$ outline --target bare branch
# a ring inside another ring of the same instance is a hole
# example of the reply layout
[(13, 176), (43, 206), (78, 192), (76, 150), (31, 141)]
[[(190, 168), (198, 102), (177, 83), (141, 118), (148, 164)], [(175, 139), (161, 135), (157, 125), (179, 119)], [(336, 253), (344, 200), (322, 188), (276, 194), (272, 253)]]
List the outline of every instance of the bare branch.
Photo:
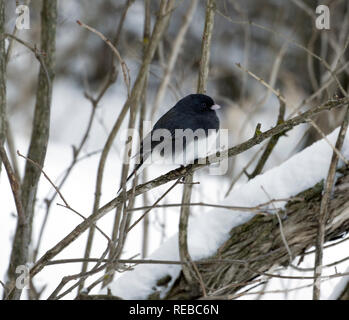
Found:
[[(209, 70), (209, 61), (211, 45), (211, 41), (214, 21), (215, 9), (215, 0), (207, 0), (206, 5), (206, 11), (205, 24), (202, 38), (201, 55), (198, 78), (197, 89), (197, 93), (206, 93), (207, 81)], [(191, 262), (191, 258), (188, 250), (187, 239), (187, 232), (190, 210), (190, 206), (182, 206), (180, 211), (179, 232), (179, 252), (181, 261), (187, 262)], [(193, 184), (193, 174), (189, 173), (184, 178), (184, 186), (183, 190), (182, 203), (190, 203)], [(184, 264), (182, 270), (188, 284), (193, 285), (194, 283), (194, 277), (195, 273), (192, 264)], [(204, 286), (201, 286), (204, 293), (206, 293)], [(199, 282), (201, 285), (200, 277), (199, 273)]]
[(109, 39), (108, 39), (100, 32), (93, 28), (78, 20), (77, 19), (77, 23), (84, 28), (94, 33), (100, 37), (112, 50), (115, 55), (119, 61), (122, 68), (124, 79), (128, 94), (129, 97), (130, 95), (130, 77), (129, 70), (126, 63), (125, 62), (121, 56), (119, 52)]
[[(0, 42), (0, 147), (3, 147), (6, 137), (6, 81), (6, 77), (5, 79), (6, 71), (6, 60), (5, 39), (1, 37)], [(5, 0), (0, 0), (0, 34), (4, 34), (5, 24)], [(0, 175), (1, 173), (1, 161), (0, 159)]]
[[(52, 83), (54, 76), (55, 46), (57, 11), (57, 0), (44, 0), (42, 5), (41, 20), (41, 51), (45, 52), (45, 56), (36, 55), (41, 62), (38, 80), (33, 126), (29, 149), (28, 153), (28, 157), (33, 160), (41, 166), (43, 165), (45, 159), (48, 141), (50, 124), (50, 114), (52, 95)], [(26, 247), (19, 244), (25, 239), (31, 241), (31, 235), (32, 223), (34, 215), (34, 206), (38, 184), (41, 172), (35, 169), (31, 163), (27, 162), (24, 178), (22, 184), (22, 203), (25, 216), (29, 225), (28, 236), (22, 234), (21, 226), (17, 225), (13, 248), (11, 254), (10, 264), (8, 272), (10, 282), (14, 281), (16, 275), (15, 270), (17, 266), (26, 264), (28, 259), (28, 251), (29, 241)], [(10, 299), (19, 299), (21, 294), (21, 289), (16, 289), (7, 297)], [(33, 52), (37, 53), (35, 47)]]
[[(277, 143), (279, 139), (283, 134), (282, 132), (281, 134), (273, 136), (269, 141), (267, 145), (254, 170), (250, 175), (248, 175), (249, 179), (251, 179), (261, 173), (265, 164), (270, 156)], [(279, 102), (280, 104), (279, 109), (279, 113), (277, 121), (277, 124), (281, 124), (284, 120), (285, 112), (285, 104), (280, 98)]]
[[(324, 193), (322, 197), (321, 205), (318, 220), (319, 228), (316, 240), (315, 264), (314, 269), (314, 273), (313, 300), (320, 300), (320, 279), (322, 272), (323, 245), (324, 243), (326, 226), (327, 220), (329, 216), (329, 206), (332, 192), (335, 181), (335, 176), (338, 162), (339, 158), (337, 153), (333, 152), (332, 158), (327, 177), (324, 189)], [(338, 135), (337, 141), (335, 146), (337, 150), (341, 150), (347, 130), (349, 122), (349, 105), (348, 107), (343, 122)]]
[(15, 173), (11, 166), (10, 162), (7, 156), (6, 151), (3, 146), (0, 145), (0, 158), (2, 161), (5, 167), (8, 177), (14, 198), (17, 211), (18, 220), (21, 225), (24, 225), (26, 221), (21, 200), (21, 186)]
[(167, 88), (168, 84), (170, 80), (171, 74), (175, 66), (179, 53), (184, 41), (184, 38), (186, 34), (194, 13), (197, 6), (198, 0), (191, 0), (190, 5), (186, 13), (183, 18), (183, 22), (174, 41), (173, 40), (172, 50), (170, 56), (166, 65), (162, 79), (155, 98), (151, 114), (154, 116), (158, 108), (161, 104)]

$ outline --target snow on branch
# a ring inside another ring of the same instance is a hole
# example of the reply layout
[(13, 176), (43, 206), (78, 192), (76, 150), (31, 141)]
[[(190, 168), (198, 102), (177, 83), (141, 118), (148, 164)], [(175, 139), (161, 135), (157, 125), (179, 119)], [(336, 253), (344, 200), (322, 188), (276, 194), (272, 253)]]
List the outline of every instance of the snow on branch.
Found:
[[(266, 216), (251, 213), (231, 211), (223, 208), (215, 208), (211, 211), (195, 215), (189, 220), (188, 241), (190, 256), (196, 261), (200, 274), (209, 293), (231, 297), (237, 291), (260, 275), (272, 275), (267, 271), (276, 265), (289, 265), (289, 254), (280, 235), (280, 228), (277, 218), (272, 213)], [(283, 231), (294, 258), (315, 244), (317, 228), (317, 215), (319, 211), (323, 186), (323, 181), (326, 177), (332, 154), (331, 146), (324, 140), (320, 140), (275, 168), (232, 190), (229, 196), (220, 203), (224, 205), (252, 207), (269, 201), (268, 195), (272, 199), (298, 197), (296, 201), (289, 201), (284, 207)], [(193, 299), (201, 296), (200, 285), (187, 287), (181, 274), (181, 264), (142, 264), (127, 272), (109, 286), (113, 295), (126, 299), (173, 298)], [(349, 183), (349, 170), (342, 170), (342, 176), (337, 181), (330, 207), (330, 222), (326, 225), (325, 238), (327, 240), (349, 231), (349, 200), (347, 196), (347, 189), (343, 187)], [(179, 261), (177, 234), (174, 235), (148, 258), (154, 260)], [(345, 158), (349, 158), (349, 138), (347, 134), (341, 153)], [(335, 143), (340, 129), (336, 129), (327, 137), (330, 142)], [(203, 259), (213, 259), (211, 263), (199, 263)], [(303, 278), (312, 279), (312, 274)], [(191, 208), (195, 214), (195, 207)]]

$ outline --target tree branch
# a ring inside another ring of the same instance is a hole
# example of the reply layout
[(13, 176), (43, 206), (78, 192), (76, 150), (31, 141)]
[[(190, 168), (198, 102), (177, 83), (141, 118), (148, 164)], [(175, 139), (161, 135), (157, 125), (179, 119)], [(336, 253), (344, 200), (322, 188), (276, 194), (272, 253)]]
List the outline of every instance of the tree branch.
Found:
[[(206, 94), (207, 81), (209, 70), (209, 61), (212, 35), (215, 11), (215, 0), (207, 0), (206, 5), (206, 12), (204, 29), (202, 37), (201, 55), (199, 69), (197, 88), (197, 93)], [(186, 262), (183, 266), (183, 273), (189, 285), (193, 285), (195, 282), (195, 271), (194, 273), (195, 266), (192, 262), (188, 249), (187, 240), (187, 231), (190, 212), (190, 206), (181, 206), (180, 212), (179, 231), (179, 253), (181, 261)], [(182, 199), (182, 203), (190, 203), (193, 184), (193, 174), (190, 173), (184, 177), (184, 183)], [(206, 292), (204, 287), (201, 285), (203, 292)], [(197, 279), (200, 280), (200, 274)]]
[[(267, 271), (276, 266), (286, 266), (290, 263), (288, 251), (283, 242), (277, 217), (273, 215), (263, 216), (259, 215), (245, 223), (234, 228), (230, 232), (230, 238), (218, 249), (216, 254), (209, 259), (230, 259), (240, 261), (245, 261), (245, 263), (234, 263), (230, 265), (221, 263), (201, 265), (198, 260), (198, 266), (206, 287), (212, 288), (210, 293), (217, 292), (220, 296), (231, 295), (252, 281), (258, 276), (263, 275), (275, 277), (294, 278), (289, 276), (280, 276)], [(311, 247), (316, 239), (318, 230), (318, 224), (316, 213), (320, 210), (323, 186), (322, 182), (296, 196), (305, 200), (303, 201), (289, 201), (283, 213), (288, 217), (283, 222), (283, 231), (294, 256), (298, 256)], [(325, 242), (349, 232), (349, 200), (347, 196), (347, 185), (349, 181), (349, 171), (347, 168), (342, 177), (338, 179), (329, 210), (329, 216), (330, 221), (325, 228)], [(188, 290), (182, 274), (167, 295), (165, 299), (194, 299), (199, 297), (197, 290)], [(313, 279), (313, 276), (305, 276), (298, 279)]]
[[(0, 147), (3, 146), (6, 138), (6, 75), (6, 59), (5, 40), (2, 36), (0, 39)], [(4, 34), (5, 22), (5, 0), (0, 0), (0, 34)], [(0, 175), (1, 173), (1, 168), (2, 164), (0, 158)]]
[[(45, 52), (45, 56), (42, 58), (45, 64), (41, 64), (39, 74), (32, 133), (30, 145), (28, 153), (28, 158), (32, 159), (42, 167), (45, 159), (49, 135), (50, 119), (50, 112), (52, 96), (52, 83), (54, 76), (54, 65), (56, 26), (57, 14), (57, 0), (43, 0), (41, 16), (41, 51)], [(13, 245), (8, 273), (10, 282), (13, 282), (16, 276), (15, 270), (17, 266), (26, 264), (28, 259), (28, 248), (31, 237), (32, 222), (34, 215), (34, 206), (38, 184), (41, 172), (36, 169), (31, 163), (27, 162), (26, 165), (24, 178), (22, 184), (22, 202), (23, 208), (28, 224), (28, 228), (22, 229), (18, 223)], [(8, 299), (20, 299), (21, 289), (14, 289)], [(25, 238), (29, 241), (26, 246), (19, 245)]]
[[(320, 277), (322, 272), (323, 247), (325, 236), (325, 230), (328, 217), (328, 212), (333, 188), (335, 181), (335, 176), (338, 163), (339, 157), (334, 150), (332, 157), (325, 185), (324, 192), (321, 203), (320, 211), (318, 217), (318, 231), (316, 239), (315, 265), (314, 269), (314, 273), (313, 300), (320, 300)], [(349, 122), (349, 106), (348, 106), (342, 125), (339, 132), (335, 148), (340, 151), (343, 145)]]
[[(214, 163), (216, 163), (225, 158), (235, 156), (249, 149), (274, 135), (285, 132), (302, 123), (306, 123), (310, 117), (314, 116), (325, 110), (330, 110), (336, 107), (342, 106), (348, 103), (348, 98), (331, 100), (322, 105), (305, 112), (300, 115), (286, 121), (238, 145), (219, 153), (220, 159), (216, 155), (212, 155), (200, 160), (199, 163), (191, 164), (185, 167), (173, 170), (164, 175), (150, 181), (137, 186), (134, 191), (130, 189), (125, 195), (128, 200), (132, 195), (137, 196), (166, 183), (185, 176), (189, 173), (194, 172), (199, 169)], [(34, 277), (47, 263), (50, 260), (77, 238), (95, 222), (124, 201), (123, 193), (99, 209), (80, 224), (64, 238), (42, 256), (30, 270), (30, 275)]]

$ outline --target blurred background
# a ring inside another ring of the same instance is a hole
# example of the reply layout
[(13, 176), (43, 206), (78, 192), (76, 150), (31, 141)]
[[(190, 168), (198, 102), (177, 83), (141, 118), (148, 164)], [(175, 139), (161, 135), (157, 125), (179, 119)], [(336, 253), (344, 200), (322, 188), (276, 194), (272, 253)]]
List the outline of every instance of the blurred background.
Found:
[[(349, 35), (349, 2), (345, 0), (292, 0), (288, 1), (266, 0), (218, 0), (214, 25), (207, 92), (222, 108), (218, 113), (222, 128), (229, 129), (229, 145), (233, 146), (253, 136), (258, 122), (263, 132), (275, 125), (278, 119), (280, 104), (274, 93), (236, 65), (240, 64), (281, 93), (287, 101), (285, 119), (293, 113), (313, 107), (341, 94), (324, 65), (326, 60), (332, 71), (336, 71), (344, 89), (348, 89), (348, 51), (341, 55)], [(69, 165), (73, 156), (72, 147), (79, 144), (87, 127), (92, 105), (87, 96), (97, 97), (113, 69), (111, 50), (99, 37), (78, 25), (75, 21), (80, 20), (104, 34), (107, 38), (117, 42), (117, 48), (130, 69), (131, 82), (135, 80), (143, 56), (144, 1), (110, 0), (97, 1), (77, 0), (60, 0), (58, 4), (58, 16), (56, 46), (56, 75), (54, 80), (50, 138), (44, 169), (55, 182)], [(156, 120), (182, 97), (196, 91), (198, 66), (201, 52), (202, 33), (205, 20), (205, 1), (198, 1), (189, 22), (163, 99), (156, 101), (160, 85), (169, 63), (176, 39), (187, 18), (192, 1), (178, 1), (150, 67), (146, 96), (144, 120)], [(92, 210), (97, 167), (101, 150), (127, 96), (121, 69), (114, 63), (117, 78), (99, 101), (90, 133), (81, 153), (86, 158), (78, 162), (61, 190), (72, 207), (88, 216)], [(27, 48), (15, 43), (7, 69), (7, 110), (10, 132), (14, 148), (26, 155), (31, 133), (39, 63)], [(208, 176), (205, 169), (198, 172), (196, 177), (201, 183), (194, 190), (193, 201), (218, 202), (232, 188), (249, 179), (243, 171), (253, 172), (263, 146), (257, 146), (230, 160), (228, 173), (218, 177)], [(143, 226), (139, 225), (127, 239), (123, 257), (146, 256), (177, 230), (179, 208), (155, 209), (149, 217), (148, 245), (144, 246)], [(262, 172), (276, 166), (319, 139), (321, 135), (307, 124), (299, 126), (280, 139)], [(39, 250), (38, 257), (67, 234), (82, 219), (53, 203)], [(2, 173), (0, 183), (1, 210), (4, 221), (0, 227), (1, 243), (9, 243), (1, 248), (0, 278), (5, 274), (16, 220), (10, 213), (14, 208), (6, 176)], [(118, 134), (108, 159), (103, 185), (101, 205), (114, 197), (119, 187), (124, 144)], [(17, 36), (33, 44), (40, 45), (40, 19), (41, 1), (30, 1), (30, 30), (17, 30)], [(45, 199), (50, 198), (53, 190), (43, 177), (40, 182), (35, 220), (33, 250), (46, 212)], [(56, 269), (49, 267), (38, 276), (38, 287), (42, 281), (51, 290), (57, 285), (57, 274), (63, 275), (80, 270), (80, 266), (63, 266)], [(341, 123), (344, 109), (317, 117), (316, 122), (326, 135)], [(315, 27), (316, 7), (320, 4), (328, 5), (331, 15), (330, 30), (320, 30)], [(82, 257), (87, 234), (80, 238), (57, 257)], [(16, 1), (6, 3), (6, 32), (12, 33), (14, 29)], [(154, 202), (167, 189), (161, 187), (136, 202), (136, 206)], [(96, 234), (91, 256), (99, 256), (104, 249), (101, 235)], [(105, 232), (110, 233), (113, 222), (113, 212), (98, 223)], [(147, 170), (147, 180), (169, 171), (168, 167)], [(176, 190), (163, 203), (179, 203), (181, 198), (181, 190)], [(150, 1), (151, 23), (153, 27), (158, 7), (158, 1)], [(24, 159), (17, 159), (20, 172), (24, 170)], [(125, 17), (122, 31), (118, 33), (119, 21)], [(127, 129), (127, 117), (122, 124), (122, 129)], [(135, 212), (134, 219), (140, 216)]]
[[(226, 1), (217, 1), (217, 12), (212, 43), (210, 71), (207, 93), (223, 106), (221, 121), (223, 127), (231, 129), (233, 144), (241, 141), (252, 134), (258, 121), (265, 130), (276, 122), (279, 107), (276, 97), (254, 79), (235, 65), (237, 62), (278, 89), (288, 100), (288, 114), (324, 84), (330, 77), (321, 61), (308, 53), (306, 48), (333, 66), (338, 62), (338, 49), (344, 46), (347, 34), (348, 14), (347, 1), (321, 1), (329, 6), (331, 14), (330, 30), (318, 30), (315, 26), (315, 8), (320, 2), (313, 0), (304, 1), (294, 0), (286, 2), (276, 1)], [(89, 102), (83, 97), (85, 91), (94, 96), (104, 84), (111, 67), (112, 51), (101, 39), (75, 24), (78, 19), (100, 31), (110, 39), (115, 39), (119, 22), (124, 11), (125, 1), (108, 1), (96, 2), (79, 0), (69, 1), (59, 1), (57, 33), (56, 66), (51, 136), (51, 142), (75, 143), (80, 137), (76, 124), (85, 124), (89, 111)], [(165, 98), (154, 116), (150, 113), (175, 40), (191, 1), (182, 1), (177, 7), (151, 66), (147, 94), (146, 119), (157, 118), (171, 107), (179, 98), (195, 91), (205, 13), (205, 2), (199, 1), (183, 41)], [(28, 50), (16, 43), (8, 69), (8, 113), (13, 131), (25, 137), (30, 135), (38, 64)], [(144, 1), (131, 1), (117, 47), (128, 66), (134, 79), (142, 58), (144, 10)], [(90, 146), (100, 146), (104, 135), (122, 107), (125, 96), (122, 76), (119, 75), (116, 82), (107, 93), (98, 110), (99, 122), (89, 140)], [(19, 36), (39, 45), (40, 39), (40, 13), (41, 1), (30, 1), (30, 30), (19, 30)], [(315, 129), (310, 129), (298, 144), (286, 143), (290, 148), (284, 148), (284, 152), (274, 152), (269, 165), (274, 165), (275, 158), (281, 161), (313, 142), (319, 137)], [(306, 105), (311, 106), (340, 93), (333, 85), (328, 87)], [(319, 119), (325, 134), (338, 125), (338, 121), (336, 115)], [(7, 5), (8, 33), (14, 28), (16, 2), (12, 1)], [(158, 3), (151, 0), (151, 20), (153, 25)], [(339, 77), (346, 84), (347, 74), (346, 69)]]

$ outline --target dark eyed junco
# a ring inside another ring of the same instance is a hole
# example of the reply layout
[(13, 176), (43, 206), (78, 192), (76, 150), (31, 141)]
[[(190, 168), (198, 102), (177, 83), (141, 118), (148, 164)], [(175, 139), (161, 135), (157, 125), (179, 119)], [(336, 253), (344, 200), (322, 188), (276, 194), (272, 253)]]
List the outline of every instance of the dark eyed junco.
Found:
[(151, 163), (158, 162), (159, 159), (167, 159), (167, 163), (173, 163), (183, 165), (190, 163), (202, 156), (206, 156), (208, 150), (202, 150), (208, 148), (213, 141), (210, 139), (219, 128), (219, 120), (215, 111), (221, 107), (213, 102), (212, 98), (203, 94), (191, 94), (178, 101), (174, 107), (173, 107), (158, 120), (149, 134), (143, 140), (140, 145), (139, 151), (136, 155), (138, 161), (134, 169), (127, 179), (126, 182), (135, 174), (139, 174), (147, 163)]

